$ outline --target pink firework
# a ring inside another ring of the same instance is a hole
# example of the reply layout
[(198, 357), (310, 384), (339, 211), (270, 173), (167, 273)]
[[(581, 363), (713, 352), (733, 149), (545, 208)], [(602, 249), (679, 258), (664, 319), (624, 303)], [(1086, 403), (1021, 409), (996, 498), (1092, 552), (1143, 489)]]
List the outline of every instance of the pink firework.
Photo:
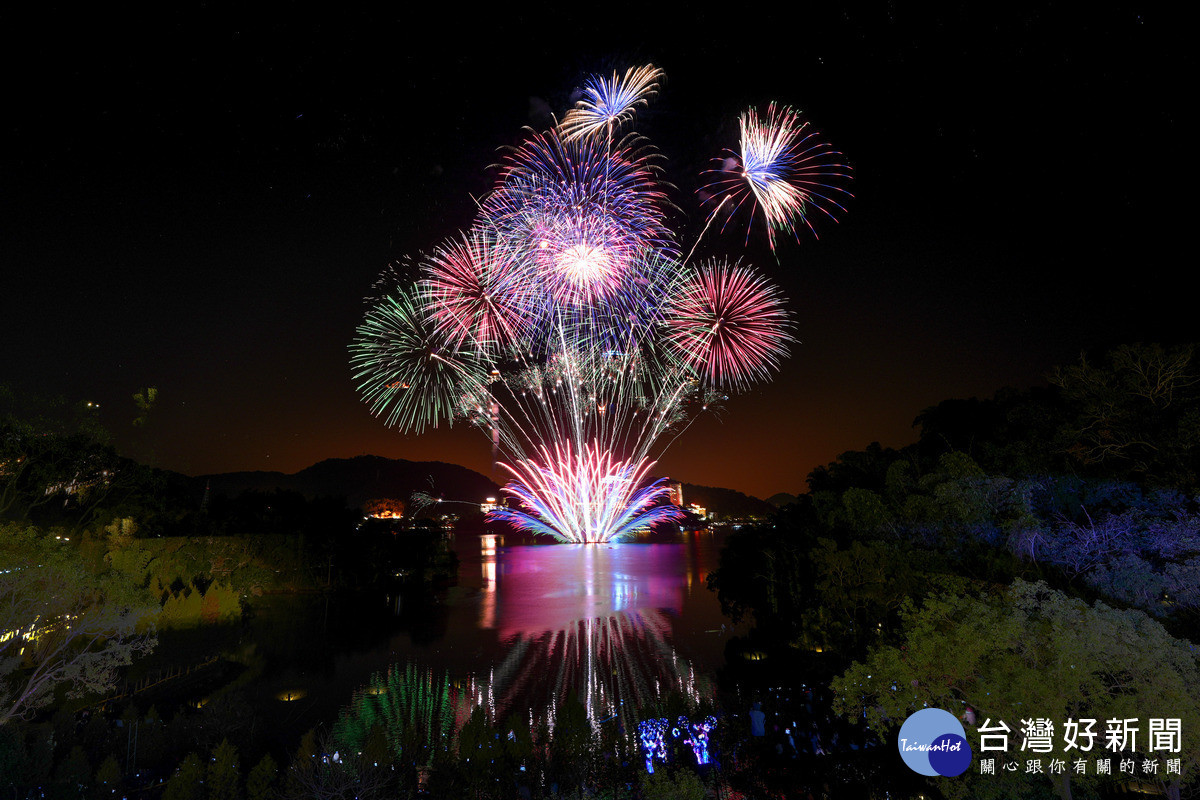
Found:
[(469, 347), (485, 352), (514, 347), (528, 336), (532, 323), (533, 293), (518, 254), (492, 233), (477, 228), (462, 237), (438, 248), (425, 266), (425, 278), (422, 285), (427, 301), (429, 317), (455, 347)]
[(680, 508), (668, 504), (669, 487), (663, 479), (647, 482), (647, 473), (655, 463), (647, 459), (619, 460), (598, 443), (591, 443), (574, 450), (569, 442), (541, 448), (537, 458), (518, 461), (514, 465), (502, 464), (514, 477), (502, 490), (520, 503), (520, 508), (499, 508), (489, 512), (489, 519), (505, 521), (529, 532), (553, 537), (562, 542), (588, 544), (622, 540), (660, 522), (678, 520), (682, 515)]
[(842, 162), (842, 154), (820, 139), (795, 109), (770, 103), (764, 117), (752, 108), (740, 115), (740, 151), (718, 159), (721, 166), (708, 172), (716, 174), (705, 191), (707, 203), (720, 200), (709, 216), (715, 215), (727, 201), (733, 201), (730, 218), (745, 204), (749, 203), (750, 215), (747, 237), (755, 215), (761, 213), (765, 223), (770, 247), (775, 250), (775, 231), (787, 231), (798, 238), (801, 223), (816, 235), (809, 213), (814, 209), (836, 221), (834, 210), (845, 211), (843, 201), (852, 196), (843, 186), (852, 176), (850, 167)]
[(501, 232), (504, 237), (530, 254), (542, 280), (550, 287), (552, 295), (560, 302), (581, 303), (611, 296), (628, 277), (630, 262), (646, 250), (676, 252), (674, 239), (664, 220), (665, 196), (651, 157), (630, 147), (601, 145), (587, 138), (565, 142), (556, 131), (531, 135), (524, 144), (510, 152), (500, 167), (500, 180), (495, 191), (481, 204), (481, 218)]
[(630, 262), (636, 253), (633, 240), (606, 215), (569, 210), (546, 218), (538, 224), (533, 243), (533, 260), (556, 300), (574, 305), (586, 303), (611, 296), (619, 289), (629, 270)]
[(790, 320), (778, 289), (748, 268), (724, 263), (711, 263), (702, 266), (684, 280), (669, 302), (663, 323), (665, 343), (668, 351), (712, 386), (738, 388), (768, 378), (787, 354)]

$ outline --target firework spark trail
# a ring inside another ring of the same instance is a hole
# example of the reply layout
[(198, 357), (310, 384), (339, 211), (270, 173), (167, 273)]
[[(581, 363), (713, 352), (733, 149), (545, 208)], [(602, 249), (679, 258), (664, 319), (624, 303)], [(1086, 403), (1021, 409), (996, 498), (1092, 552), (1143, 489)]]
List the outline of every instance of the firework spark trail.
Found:
[(351, 364), (360, 390), (376, 416), (383, 416), (388, 425), (420, 433), (427, 427), (437, 427), (442, 420), (450, 424), (457, 415), (462, 391), (483, 385), (487, 375), (480, 361), (470, 352), (454, 348), (439, 327), (432, 323), (412, 292), (399, 291), (384, 296), (367, 314), (352, 348)]
[(622, 78), (614, 71), (610, 79), (595, 75), (587, 81), (583, 91), (584, 97), (563, 119), (560, 128), (565, 139), (572, 140), (592, 136), (603, 131), (610, 139), (614, 128), (632, 119), (638, 106), (645, 106), (657, 93), (659, 83), (665, 78), (665, 73), (651, 64), (629, 69)]
[(735, 388), (741, 388), (758, 380), (764, 380), (777, 369), (790, 341), (788, 316), (778, 290), (748, 268), (715, 262), (702, 266), (685, 281), (671, 301), (668, 314), (664, 322), (666, 343), (684, 363), (704, 376), (711, 385)]
[[(842, 155), (808, 129), (809, 123), (801, 120), (800, 111), (771, 103), (763, 117), (752, 107), (740, 116), (740, 150), (718, 159), (722, 167), (707, 172), (716, 174), (708, 188), (713, 197), (724, 195), (733, 198), (730, 220), (745, 203), (750, 205), (750, 222), (747, 227), (747, 240), (756, 213), (763, 216), (771, 250), (776, 249), (775, 232), (787, 232), (798, 238), (801, 223), (817, 236), (809, 215), (809, 209), (816, 209), (835, 221), (834, 209), (845, 212), (844, 199), (853, 196), (842, 185), (852, 177), (850, 167), (842, 163)], [(719, 207), (710, 212), (710, 219), (719, 211)]]
[[(595, 80), (558, 130), (529, 134), (502, 158), (493, 190), (479, 202), (479, 216), (471, 229), (422, 259), (420, 278), (410, 289), (389, 289), (373, 300), (351, 349), (355, 379), (371, 411), (402, 430), (416, 432), (464, 417), (489, 435), (495, 460), (514, 476), (505, 490), (519, 505), (491, 514), (526, 529), (567, 541), (596, 542), (621, 538), (646, 525), (675, 518), (679, 510), (664, 504), (666, 490), (647, 476), (657, 457), (713, 403), (776, 372), (791, 340), (791, 323), (779, 291), (750, 268), (712, 260), (694, 268), (682, 254), (667, 220), (668, 200), (656, 154), (634, 133), (614, 142), (614, 132), (656, 93), (662, 71), (650, 66)], [(705, 223), (704, 233), (727, 205), (731, 217), (744, 205), (764, 217), (772, 250), (775, 230), (794, 230), (813, 207), (831, 216), (845, 192), (837, 183), (850, 176), (838, 153), (807, 131), (797, 112), (771, 104), (762, 118), (752, 109), (741, 116), (742, 143), (711, 182), (720, 198)]]
[(427, 300), (430, 324), (444, 332), (451, 347), (472, 349), (490, 355), (498, 355), (528, 338), (534, 322), (530, 311), (532, 286), (522, 266), (519, 253), (514, 252), (510, 244), (487, 229), (475, 229), (463, 237), (435, 250), (425, 267), (425, 277), (420, 286)]
[(515, 478), (502, 490), (520, 501), (528, 511), (500, 507), (492, 512), (495, 518), (507, 521), (522, 528), (569, 542), (589, 544), (626, 538), (641, 528), (682, 517), (681, 509), (668, 505), (656, 505), (670, 493), (667, 483), (662, 479), (643, 485), (653, 461), (617, 461), (600, 446), (594, 444), (580, 452), (574, 452), (569, 443), (554, 449), (543, 448), (538, 459), (528, 459), (512, 465), (502, 464)]

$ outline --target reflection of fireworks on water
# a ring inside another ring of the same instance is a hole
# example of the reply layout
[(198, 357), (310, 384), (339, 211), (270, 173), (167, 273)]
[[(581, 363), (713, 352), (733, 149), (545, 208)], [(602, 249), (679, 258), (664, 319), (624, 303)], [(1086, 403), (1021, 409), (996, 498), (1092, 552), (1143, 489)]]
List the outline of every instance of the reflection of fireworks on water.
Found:
[[(683, 607), (686, 587), (704, 579), (706, 565), (697, 563), (686, 545), (624, 545), (613, 547), (501, 547), (500, 535), (480, 536), (482, 576), (478, 628), (495, 631), (505, 655), (485, 669), (459, 680), (424, 669), (396, 665), (372, 678), (343, 711), (336, 730), (342, 740), (360, 750), (375, 729), (385, 730), (391, 749), (418, 763), (436, 748), (452, 748), (456, 735), (478, 709), (492, 725), (527, 719), (531, 732), (546, 726), (553, 735), (556, 723), (578, 698), (594, 733), (623, 731), (632, 739), (639, 717), (680, 700), (700, 719), (697, 708), (713, 696), (713, 682), (675, 649), (673, 625)], [(702, 741), (700, 728), (670, 738), (689, 747)]]
[(356, 692), (350, 705), (344, 709), (334, 727), (336, 741), (361, 753), (371, 736), (381, 733), (386, 737), (388, 748), (398, 760), (425, 766), (433, 762), (436, 752), (447, 750), (451, 745), (453, 737), (464, 716), (461, 711), (472, 706), (472, 696), (451, 683), (448, 675), (437, 678), (431, 670), (420, 670), (410, 663), (403, 669), (394, 664), (384, 673), (375, 674), (367, 686)]
[[(693, 267), (683, 258), (667, 219), (669, 203), (654, 153), (637, 134), (616, 134), (657, 91), (664, 74), (651, 65), (588, 82), (584, 98), (558, 129), (529, 135), (501, 159), (496, 186), (479, 203), (480, 214), (469, 232), (434, 250), (414, 288), (393, 287), (371, 306), (351, 348), (355, 378), (372, 411), (406, 432), (464, 418), (486, 432), (514, 478), (505, 491), (520, 507), (493, 512), (493, 517), (566, 542), (602, 542), (626, 537), (642, 527), (681, 516), (645, 478), (661, 451), (722, 393), (769, 377), (786, 353), (789, 322), (777, 289), (745, 267)], [(809, 207), (830, 213), (834, 179), (848, 177), (827, 145), (813, 141), (795, 111), (770, 106), (764, 119), (751, 110), (742, 117), (742, 149), (713, 188), (732, 199), (734, 210), (748, 200), (762, 211), (771, 233), (807, 219)]]
[(490, 686), (498, 710), (537, 708), (552, 721), (554, 708), (562, 705), (573, 691), (577, 693), (594, 725), (615, 715), (631, 731), (632, 715), (661, 701), (667, 694), (679, 693), (691, 704), (708, 695), (709, 683), (673, 646), (672, 616), (680, 613), (689, 572), (679, 570), (686, 561), (685, 548), (675, 545), (623, 545), (612, 548), (579, 548), (516, 547), (506, 550), (502, 569), (486, 570), (497, 565), (494, 537), (484, 537), (485, 595), (481, 610), (481, 625), (498, 627), (500, 639), (510, 648), (506, 658), (491, 671)]
[(710, 682), (677, 654), (670, 644), (671, 624), (664, 610), (642, 609), (575, 621), (561, 630), (518, 636), (504, 661), (495, 668), (491, 683), (498, 713), (516, 707), (546, 708), (547, 719), (554, 719), (554, 711), (575, 690), (594, 725), (617, 716), (629, 729), (638, 709), (652, 706), (674, 691), (694, 704), (710, 692)]

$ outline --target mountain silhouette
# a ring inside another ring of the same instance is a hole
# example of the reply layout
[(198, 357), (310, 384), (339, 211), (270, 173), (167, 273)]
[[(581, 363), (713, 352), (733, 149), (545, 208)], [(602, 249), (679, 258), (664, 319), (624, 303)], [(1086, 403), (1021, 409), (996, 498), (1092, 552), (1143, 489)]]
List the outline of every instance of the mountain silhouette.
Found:
[(310, 498), (322, 496), (345, 497), (350, 507), (360, 507), (372, 499), (398, 499), (408, 503), (414, 493), (421, 492), (450, 501), (459, 501), (475, 504), (499, 495), (499, 486), (485, 476), (462, 466), (440, 462), (419, 462), (368, 455), (345, 459), (332, 458), (324, 460), (294, 474), (263, 471), (235, 472), (201, 476), (196, 480), (204, 481), (213, 494), (235, 496), (246, 491), (270, 492), (275, 490), (294, 491)]
[[(441, 462), (416, 462), (370, 455), (345, 459), (333, 458), (324, 460), (293, 474), (270, 471), (246, 471), (199, 476), (196, 480), (214, 495), (235, 496), (243, 492), (293, 491), (308, 497), (344, 497), (350, 507), (360, 507), (372, 500), (396, 499), (409, 503), (414, 493), (426, 493), (434, 497), (477, 505), (487, 498), (500, 496), (500, 487), (484, 475), (459, 465)], [(700, 505), (717, 514), (742, 517), (768, 517), (776, 510), (770, 503), (734, 490), (684, 483), (683, 488), (684, 503)]]

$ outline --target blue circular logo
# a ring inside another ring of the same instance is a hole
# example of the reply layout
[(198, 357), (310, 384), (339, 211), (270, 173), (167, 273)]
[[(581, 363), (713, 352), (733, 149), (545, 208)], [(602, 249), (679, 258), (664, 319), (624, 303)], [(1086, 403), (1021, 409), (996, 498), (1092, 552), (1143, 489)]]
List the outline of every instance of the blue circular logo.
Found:
[(960, 721), (950, 712), (935, 708), (925, 708), (907, 717), (900, 730), (897, 743), (901, 757), (909, 768), (918, 773), (927, 776), (955, 777), (966, 771), (971, 763), (972, 751), (965, 737), (965, 731)]

